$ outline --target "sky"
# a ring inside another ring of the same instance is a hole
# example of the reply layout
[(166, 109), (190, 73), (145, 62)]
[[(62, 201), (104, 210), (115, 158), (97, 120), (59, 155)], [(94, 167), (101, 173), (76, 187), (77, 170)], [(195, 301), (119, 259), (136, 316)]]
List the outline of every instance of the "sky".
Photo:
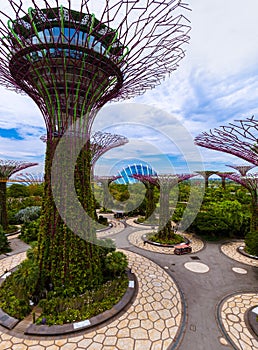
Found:
[[(190, 21), (191, 29), (189, 43), (184, 46), (186, 54), (176, 70), (156, 87), (135, 98), (115, 103), (109, 103), (98, 113), (93, 126), (93, 131), (100, 130), (120, 134), (128, 137), (129, 141), (126, 145), (109, 151), (96, 163), (95, 170), (96, 175), (115, 174), (118, 169), (132, 163), (146, 162), (159, 173), (186, 173), (204, 169), (208, 170), (231, 171), (225, 164), (247, 164), (247, 162), (224, 153), (202, 148), (194, 145), (193, 138), (201, 133), (236, 120), (258, 115), (258, 5), (258, 0), (187, 0), (191, 11), (183, 11)], [(25, 170), (34, 173), (43, 172), (44, 164), (45, 144), (40, 140), (40, 136), (46, 133), (43, 117), (35, 103), (27, 96), (17, 94), (0, 86), (0, 159), (11, 159), (38, 162), (38, 166)], [(8, 2), (3, 0), (0, 5), (0, 9), (8, 10)], [(78, 5), (78, 0), (71, 1)]]

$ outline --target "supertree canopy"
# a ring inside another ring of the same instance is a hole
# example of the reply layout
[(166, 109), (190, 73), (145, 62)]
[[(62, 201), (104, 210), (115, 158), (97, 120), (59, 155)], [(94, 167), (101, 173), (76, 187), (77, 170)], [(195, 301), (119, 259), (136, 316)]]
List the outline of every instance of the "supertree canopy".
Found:
[(32, 166), (38, 165), (38, 163), (32, 163), (19, 161), (9, 160), (0, 160), (0, 226), (1, 224), (4, 230), (8, 227), (7, 213), (6, 200), (6, 184), (8, 180), (11, 176), (17, 172)]
[(253, 116), (243, 120), (235, 120), (235, 123), (231, 123), (227, 126), (222, 126), (208, 132), (204, 132), (195, 138), (195, 143), (200, 146), (227, 153), (234, 155), (247, 161), (257, 166), (258, 164), (258, 150), (257, 146), (258, 138), (258, 120)]
[(22, 174), (17, 174), (15, 178), (16, 179), (27, 184), (28, 185), (37, 185), (43, 183), (44, 183), (44, 174), (42, 173), (35, 173), (37, 174), (31, 173), (20, 173)]
[(218, 173), (215, 171), (194, 171), (204, 177), (205, 183), (205, 188), (208, 188), (209, 183), (208, 180), (209, 182), (209, 177)]
[[(41, 110), (46, 122), (48, 135), (62, 134), (72, 122), (101, 106), (111, 99), (124, 99), (139, 94), (159, 84), (166, 74), (175, 70), (185, 54), (181, 46), (189, 40), (187, 34), (190, 28), (186, 19), (180, 12), (185, 5), (179, 0), (169, 0), (160, 2), (143, 0), (139, 1), (120, 1), (106, 0), (97, 18), (90, 10), (91, 0), (81, 0), (81, 7), (76, 11), (71, 8), (72, 2), (67, 0), (67, 7), (60, 6), (58, 0), (31, 0), (31, 6), (27, 11), (23, 7), (23, 0), (8, 0), (14, 13), (8, 14), (1, 10), (1, 46), (0, 83), (8, 88), (14, 89), (18, 92), (25, 92), (34, 100)], [(84, 119), (83, 127), (88, 131), (94, 117), (94, 113)]]
[(93, 167), (97, 161), (103, 154), (112, 149), (123, 145), (129, 142), (129, 140), (125, 137), (121, 135), (98, 131), (93, 134), (90, 139), (91, 157), (91, 166)]
[(256, 166), (252, 165), (225, 165), (232, 168), (238, 171), (242, 176), (246, 176), (247, 172), (252, 169)]
[[(103, 281), (101, 253), (98, 246), (88, 242), (96, 242), (96, 233), (91, 221), (83, 223), (84, 217), (76, 220), (78, 235), (74, 234), (64, 223), (57, 209), (60, 199), (55, 203), (52, 192), (61, 193), (67, 202), (62, 203), (66, 214), (75, 215), (77, 211), (69, 204), (70, 197), (66, 186), (68, 173), (64, 166), (58, 166), (58, 182), (51, 186), (51, 176), (56, 167), (52, 165), (62, 140), (66, 139), (67, 131), (87, 137), (79, 155), (74, 170), (74, 186), (79, 201), (90, 218), (94, 216), (94, 201), (90, 182), (92, 159), (90, 145), (91, 127), (98, 109), (108, 101), (130, 98), (156, 86), (164, 79), (165, 75), (174, 71), (185, 54), (182, 45), (188, 42), (189, 25), (184, 15), (186, 5), (179, 0), (124, 0), (106, 0), (100, 3), (90, 0), (81, 0), (78, 9), (72, 8), (72, 0), (66, 0), (66, 6), (59, 5), (59, 0), (31, 0), (27, 1), (23, 0), (7, 0), (10, 11), (0, 10), (0, 83), (7, 88), (29, 95), (39, 107), (45, 120), (47, 135), (45, 170), (45, 192), (42, 209), (42, 222), (39, 233), (37, 258), (40, 268), (37, 291), (47, 288), (50, 283), (56, 287), (72, 287), (78, 292), (82, 292), (83, 287), (90, 288)], [(67, 168), (70, 166), (68, 156), (79, 144), (79, 137), (69, 137), (71, 143), (62, 156)], [(80, 231), (87, 232), (87, 236), (80, 237)], [(95, 5), (96, 11), (91, 10)]]
[[(129, 140), (124, 136), (116, 134), (113, 134), (105, 132), (97, 131), (91, 135), (90, 139), (91, 161), (91, 167), (93, 168), (98, 159), (105, 153), (110, 150), (117, 147), (121, 146), (129, 142)], [(47, 142), (47, 135), (43, 135), (39, 138), (44, 142)], [(79, 133), (77, 137), (83, 137), (82, 133)], [(85, 135), (85, 139), (87, 139), (87, 135)]]

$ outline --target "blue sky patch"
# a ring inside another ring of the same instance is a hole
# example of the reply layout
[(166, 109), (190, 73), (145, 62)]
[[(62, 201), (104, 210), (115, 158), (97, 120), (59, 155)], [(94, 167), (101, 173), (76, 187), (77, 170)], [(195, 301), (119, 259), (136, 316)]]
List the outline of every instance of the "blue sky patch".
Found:
[(17, 129), (14, 128), (10, 129), (6, 129), (0, 128), (0, 137), (5, 138), (20, 140), (22, 140), (25, 138), (21, 137), (21, 136), (17, 130)]

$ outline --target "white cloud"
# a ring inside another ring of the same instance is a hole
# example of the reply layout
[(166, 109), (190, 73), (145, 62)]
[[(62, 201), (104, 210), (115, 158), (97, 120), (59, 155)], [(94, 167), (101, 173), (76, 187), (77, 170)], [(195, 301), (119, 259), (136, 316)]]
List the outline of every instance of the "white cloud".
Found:
[[(94, 128), (126, 135), (131, 139), (129, 144), (108, 152), (102, 159), (98, 166), (105, 172), (105, 167), (112, 159), (117, 162), (122, 159), (134, 157), (141, 159), (150, 159), (157, 166), (159, 159), (161, 170), (169, 168), (165, 164), (163, 154), (170, 154), (178, 163), (178, 167), (183, 170), (182, 162), (185, 153), (189, 162), (197, 162), (191, 135), (195, 136), (200, 133), (221, 125), (226, 125), (232, 120), (258, 113), (258, 75), (257, 71), (258, 49), (258, 29), (257, 22), (258, 4), (257, 0), (248, 0), (244, 2), (239, 0), (217, 0), (212, 2), (205, 0), (189, 0), (189, 5), (192, 10), (188, 15), (191, 21), (190, 43), (186, 47), (186, 56), (179, 64), (178, 70), (154, 89), (132, 100), (137, 103), (141, 103), (158, 108), (164, 112), (159, 114), (154, 110), (138, 106), (137, 111), (131, 109), (130, 103), (116, 103), (114, 109), (111, 105), (95, 119)], [(45, 129), (43, 117), (36, 105), (29, 97), (15, 94), (0, 87), (0, 128), (7, 129), (15, 129), (24, 140), (13, 140), (0, 137), (0, 157), (39, 157), (44, 158), (45, 147), (38, 138)], [(205, 168), (222, 167), (230, 161), (234, 164), (246, 164), (242, 160), (224, 153), (197, 147), (202, 156)], [(8, 10), (8, 2), (1, 2), (0, 9)], [(72, 4), (77, 8), (81, 1), (72, 0)], [(25, 10), (29, 7), (30, 1), (24, 0)], [(176, 147), (171, 141), (176, 141)]]

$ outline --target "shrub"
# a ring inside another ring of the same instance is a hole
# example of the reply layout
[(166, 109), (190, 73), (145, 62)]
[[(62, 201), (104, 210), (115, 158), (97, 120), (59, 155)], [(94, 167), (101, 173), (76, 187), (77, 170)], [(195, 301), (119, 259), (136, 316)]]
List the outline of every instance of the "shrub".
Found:
[(37, 220), (23, 224), (21, 230), (21, 234), (19, 238), (23, 240), (24, 242), (29, 243), (34, 242), (32, 241), (37, 241), (38, 234), (40, 225), (40, 219), (37, 219)]
[(94, 290), (88, 290), (82, 295), (74, 297), (73, 296), (67, 297), (55, 296), (55, 292), (49, 292), (46, 299), (42, 299), (38, 304), (42, 309), (42, 314), (36, 321), (37, 324), (42, 324), (43, 318), (47, 325), (59, 325), (72, 322), (84, 320), (92, 317), (112, 308), (115, 304), (119, 302), (126, 291), (128, 286), (128, 278), (125, 274), (111, 281), (107, 281), (105, 284), (98, 286), (98, 288)]
[(15, 220), (20, 223), (27, 223), (37, 219), (40, 217), (41, 207), (39, 206), (29, 206), (31, 207), (27, 207), (24, 209), (19, 210), (19, 211), (15, 216)]
[(7, 238), (1, 225), (0, 226), (0, 254), (5, 253), (11, 251), (10, 244)]
[(109, 276), (119, 276), (124, 272), (128, 265), (128, 261), (126, 256), (124, 253), (117, 251), (112, 252), (108, 253), (105, 259), (105, 267), (106, 271)]
[(98, 219), (98, 222), (103, 225), (107, 226), (108, 224), (108, 219), (107, 218), (102, 216), (101, 214)]
[(252, 255), (257, 256), (258, 256), (258, 233), (257, 231), (254, 231), (250, 232), (246, 235), (245, 239), (246, 249), (245, 247), (246, 252)]

